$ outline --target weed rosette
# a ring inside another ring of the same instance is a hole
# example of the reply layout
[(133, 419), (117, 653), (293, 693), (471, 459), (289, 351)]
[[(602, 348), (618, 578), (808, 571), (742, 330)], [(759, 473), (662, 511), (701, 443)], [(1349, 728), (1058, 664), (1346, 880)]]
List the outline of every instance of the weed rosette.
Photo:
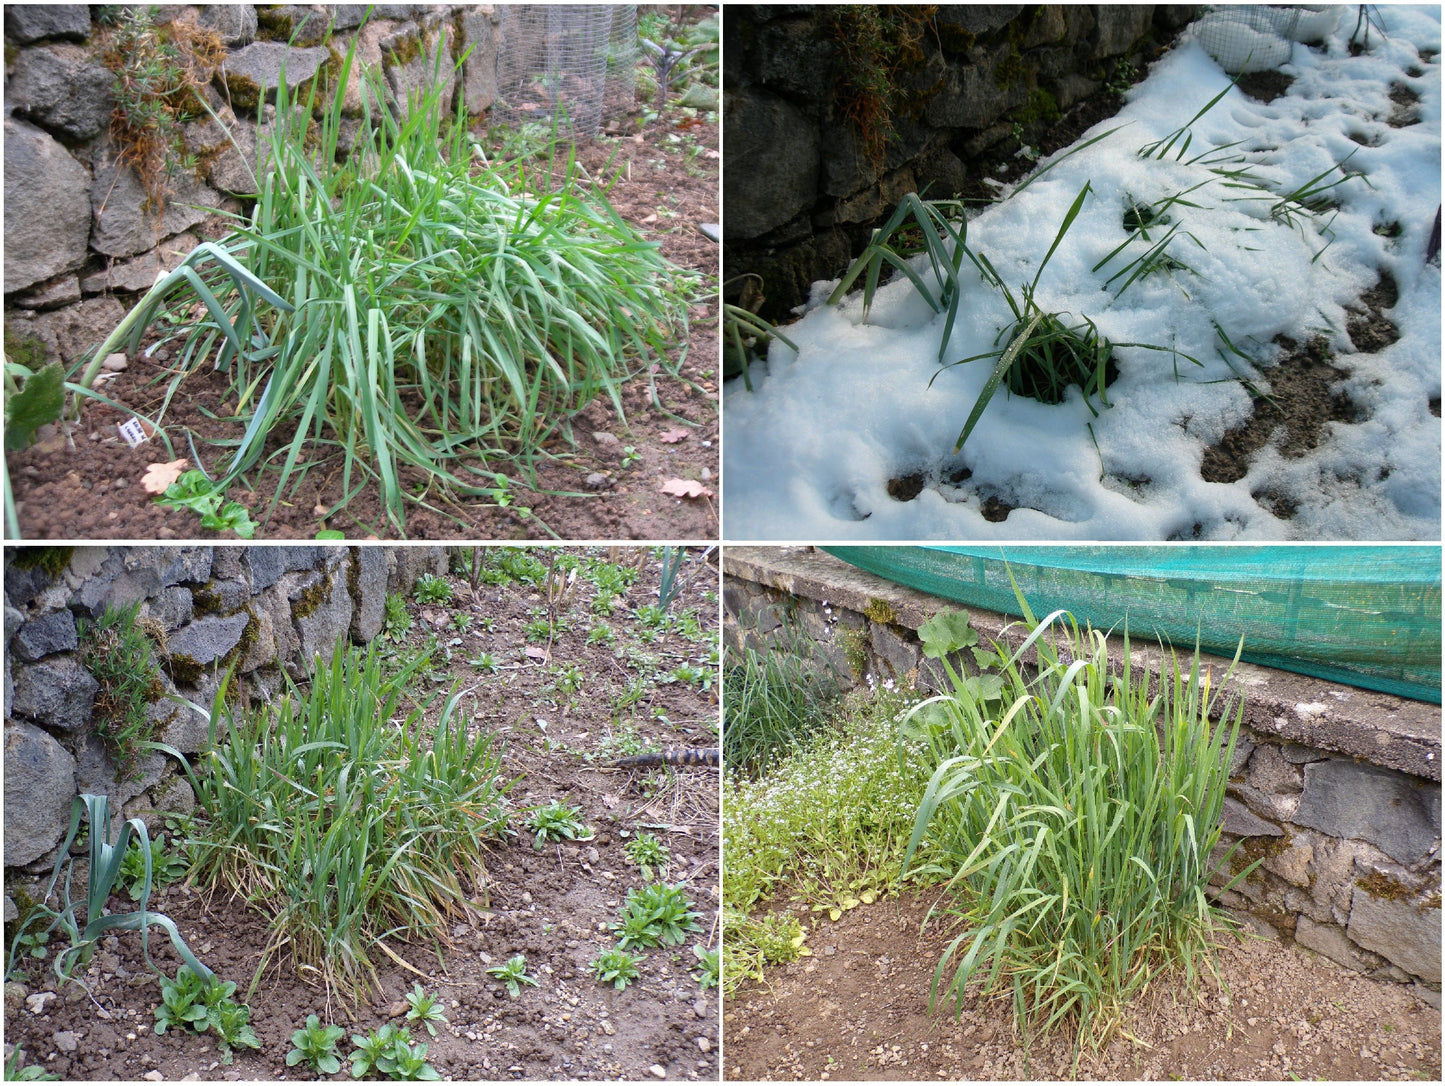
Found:
[[(915, 255), (884, 228), (841, 281), (817, 284), (802, 319), (781, 329), (796, 348), (774, 338), (767, 357), (726, 391), (725, 499), (737, 538), (901, 538), (1435, 538), (1439, 521), (1439, 269), (1422, 259), (1439, 200), (1438, 18), (1420, 9), (1393, 9), (1367, 52), (1350, 56), (1346, 19), (1323, 49), (1297, 45), (1283, 72), (1294, 80), (1287, 94), (1268, 104), (1249, 98), (1196, 43), (1183, 44), (1158, 63), (1120, 112), (964, 223), (953, 204), (930, 203), (938, 245)], [(1312, 411), (1310, 440), (1253, 449), (1238, 478), (1221, 481), (1200, 468), (1210, 452), (1249, 421)], [(1278, 392), (1289, 345), (1324, 339), (1328, 393), (1303, 410)], [(1392, 281), (1399, 297), (1383, 308), (1399, 338), (1376, 350), (1350, 338), (1367, 294)], [(1019, 367), (1050, 371), (1053, 403), (1019, 394)], [(891, 281), (872, 287), (859, 267), (885, 250)], [(1419, 99), (1417, 121), (1401, 124), (1398, 103), (1406, 92)]]

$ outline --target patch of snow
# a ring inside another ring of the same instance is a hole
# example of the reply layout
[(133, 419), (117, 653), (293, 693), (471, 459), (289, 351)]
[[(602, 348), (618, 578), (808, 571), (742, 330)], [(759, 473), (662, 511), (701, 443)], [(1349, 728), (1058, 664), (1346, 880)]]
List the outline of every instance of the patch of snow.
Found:
[[(999, 390), (959, 454), (953, 447), (994, 361), (938, 366), (944, 322), (901, 275), (879, 289), (865, 323), (860, 290), (829, 307), (832, 282), (815, 284), (798, 320), (783, 329), (798, 351), (774, 339), (768, 358), (751, 367), (752, 393), (737, 379), (725, 386), (725, 534), (735, 540), (1140, 539), (1438, 539), (1440, 531), (1440, 422), (1428, 405), (1441, 396), (1440, 269), (1422, 259), (1440, 200), (1440, 8), (1388, 6), (1372, 9), (1385, 26), (1362, 56), (1350, 56), (1351, 18), (1340, 18), (1321, 49), (1295, 43), (1282, 70), (1295, 79), (1287, 93), (1266, 105), (1233, 88), (1197, 123), (1183, 160), (1140, 157), (1139, 148), (1167, 137), (1231, 82), (1219, 65), (1191, 38), (1160, 60), (1117, 115), (1083, 137), (1118, 131), (1076, 154), (1057, 153), (1040, 165), (1049, 173), (968, 221), (967, 244), (988, 258), (1016, 295), (1034, 276), (1072, 202), (1087, 183), (1092, 193), (1038, 283), (1039, 303), (1073, 323), (1088, 316), (1114, 344), (1119, 374), (1095, 416), (1076, 386), (1054, 407)], [(1266, 446), (1235, 483), (1206, 482), (1199, 472), (1205, 450), (1251, 417), (1252, 401), (1237, 372), (1267, 392), (1281, 334), (1301, 343), (1323, 334), (1364, 420), (1326, 425), (1317, 448), (1291, 459)], [(1105, 284), (1146, 246), (1140, 241), (1094, 270), (1127, 235), (1121, 221), (1129, 203), (1157, 202), (1204, 182), (1166, 213), (1179, 229), (1168, 251), (1188, 268)], [(1014, 319), (1006, 299), (965, 259), (961, 305), (944, 357), (958, 360), (993, 350)], [(1385, 315), (1399, 328), (1400, 340), (1375, 354), (1357, 354), (1345, 332), (1346, 315), (1384, 271), (1395, 279), (1400, 299)], [(1277, 198), (1347, 159), (1349, 177), (1329, 190), (1339, 212), (1271, 216)], [(1237, 157), (1266, 188), (1236, 188), (1207, 166)], [(1391, 127), (1396, 84), (1418, 93), (1418, 124)], [(924, 489), (910, 501), (889, 495), (889, 479), (921, 475)], [(1252, 496), (1267, 491), (1294, 506), (1283, 520)], [(1002, 523), (983, 516), (989, 498), (1014, 507)], [(1216, 326), (1259, 365), (1228, 356)], [(931, 286), (927, 259), (911, 264)], [(1125, 343), (1157, 344), (1180, 353), (1159, 352)]]

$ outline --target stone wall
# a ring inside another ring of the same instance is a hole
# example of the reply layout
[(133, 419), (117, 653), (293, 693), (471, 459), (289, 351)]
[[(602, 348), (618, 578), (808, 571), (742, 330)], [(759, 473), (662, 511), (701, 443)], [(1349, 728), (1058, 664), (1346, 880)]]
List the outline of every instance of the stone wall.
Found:
[[(1245, 698), (1245, 720), (1233, 762), (1224, 820), (1224, 846), (1240, 840), (1234, 871), (1259, 858), (1255, 872), (1219, 900), (1312, 950), (1367, 975), (1410, 983), (1439, 1007), (1441, 974), (1441, 707), (1242, 663), (1233, 682)], [(941, 668), (922, 657), (916, 628), (941, 610), (968, 610), (981, 637), (1019, 646), (1026, 634), (1013, 618), (968, 608), (888, 582), (810, 548), (728, 548), (724, 561), (724, 639), (727, 649), (781, 643), (788, 629), (799, 631), (819, 658), (831, 664), (845, 688), (859, 682), (911, 682), (926, 690), (938, 690)], [(1164, 654), (1135, 644), (1133, 663), (1158, 675)], [(1214, 659), (1214, 675), (1223, 674), (1230, 662)], [(1122, 657), (1122, 643), (1111, 647), (1111, 656)]]
[[(174, 171), (161, 214), (151, 206), (135, 168), (121, 165), (111, 131), (114, 74), (100, 63), (107, 31), (93, 19), (99, 7), (86, 5), (6, 5), (5, 10), (4, 172), (5, 176), (4, 292), (7, 353), (28, 342), (40, 344), (46, 360), (73, 364), (115, 326), (161, 270), (172, 271), (199, 242), (223, 236), (227, 228), (215, 211), (241, 211), (241, 197), (254, 192), (258, 135), (263, 146), (275, 113), (275, 89), (284, 62), (286, 83), (293, 90), (336, 70), (353, 43), (358, 61), (349, 78), (346, 107), (352, 138), (362, 122), (361, 65), (379, 66), (398, 109), (429, 84), (439, 57), (447, 87), (443, 102), (463, 101), (473, 116), (491, 106), (496, 93), (496, 22), (492, 5), (377, 5), (364, 27), (365, 5), (248, 5), (161, 6), (158, 22), (212, 35), (222, 62), (202, 71), (208, 102), (235, 141), (207, 116), (184, 125), (185, 150), (196, 157), (197, 171)], [(453, 73), (453, 60), (472, 50), (458, 75)]]
[(762, 277), (763, 315), (778, 321), (807, 299), (811, 282), (836, 278), (905, 194), (925, 191), (933, 199), (979, 189), (982, 175), (1006, 181), (1022, 175), (1018, 131), (1037, 146), (1041, 136), (1132, 64), (1137, 71), (1195, 15), (1197, 7), (1142, 5), (968, 5), (940, 5), (932, 19), (911, 26), (900, 22), (918, 8), (895, 7), (880, 43), (865, 43), (879, 56), (905, 42), (884, 122), (893, 128), (881, 157), (857, 116), (868, 108), (850, 81), (848, 52), (839, 37), (874, 34), (868, 23), (839, 23), (839, 5), (729, 6), (724, 20), (725, 274), (728, 301), (740, 300), (744, 273)]
[(165, 633), (156, 655), (163, 694), (148, 706), (158, 739), (189, 755), (201, 751), (207, 737), (207, 717), (184, 703), (186, 699), (208, 709), (222, 675), (234, 665), (243, 696), (264, 700), (283, 686), (281, 671), (299, 679), (312, 673), (314, 656), (329, 660), (340, 638), (366, 644), (381, 631), (387, 592), (408, 593), (422, 572), (446, 573), (446, 553), (441, 547), (239, 546), (6, 548), (4, 563), (4, 856), (7, 896), (15, 884), (50, 872), (67, 829), (73, 796), (84, 792), (109, 795), (117, 822), (136, 815), (157, 828), (164, 813), (191, 809), (195, 799), (176, 761), (156, 752), (140, 759), (135, 777), (123, 779), (96, 732), (93, 710), (98, 684), (82, 664), (76, 619), (100, 617), (107, 607), (140, 603), (138, 617), (154, 620)]

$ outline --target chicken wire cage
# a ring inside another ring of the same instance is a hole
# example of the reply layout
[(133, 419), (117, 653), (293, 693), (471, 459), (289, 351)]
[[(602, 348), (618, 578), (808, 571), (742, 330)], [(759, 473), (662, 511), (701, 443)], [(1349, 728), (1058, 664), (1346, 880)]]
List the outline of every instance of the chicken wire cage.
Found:
[(606, 122), (626, 114), (634, 106), (635, 68), (638, 52), (636, 5), (501, 4), (497, 59), (497, 98), (492, 107), (492, 120), (519, 130), (532, 125), (570, 132), (575, 139), (592, 139)]
[(1344, 9), (1337, 5), (1227, 5), (1213, 8), (1195, 22), (1194, 31), (1201, 45), (1228, 73), (1235, 75), (1276, 69), (1290, 59), (1293, 43), (1318, 41), (1335, 28)]

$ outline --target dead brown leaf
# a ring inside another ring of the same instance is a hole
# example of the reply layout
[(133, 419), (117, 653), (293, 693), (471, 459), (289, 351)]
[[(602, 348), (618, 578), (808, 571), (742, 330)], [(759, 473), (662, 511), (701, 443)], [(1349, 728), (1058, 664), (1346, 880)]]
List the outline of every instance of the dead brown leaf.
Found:
[(671, 444), (680, 442), (689, 436), (689, 431), (682, 429), (674, 429), (663, 432), (660, 436), (661, 442)]
[(183, 458), (163, 464), (155, 463), (149, 465), (141, 480), (144, 489), (150, 494), (162, 494), (176, 481), (188, 466), (188, 459)]
[(714, 496), (714, 492), (706, 487), (700, 482), (695, 480), (671, 479), (663, 483), (660, 489), (663, 493), (675, 496), (689, 498), (705, 497), (710, 498)]

